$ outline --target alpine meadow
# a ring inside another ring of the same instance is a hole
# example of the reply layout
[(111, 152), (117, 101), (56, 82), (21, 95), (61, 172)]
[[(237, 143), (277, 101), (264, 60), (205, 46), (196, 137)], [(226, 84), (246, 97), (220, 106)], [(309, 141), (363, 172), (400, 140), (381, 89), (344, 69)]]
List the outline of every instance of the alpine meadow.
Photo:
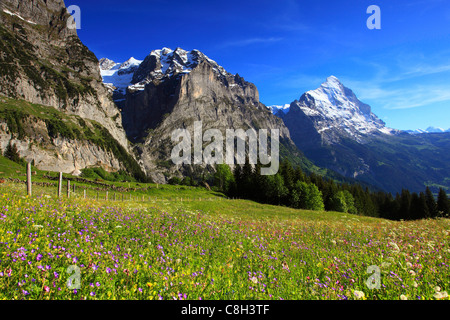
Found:
[[(335, 300), (449, 300), (450, 265), (450, 131), (438, 127), (449, 125), (448, 61), (442, 60), (450, 34), (431, 15), (450, 11), (448, 4), (428, 3), (423, 11), (424, 31), (406, 30), (402, 22), (408, 20), (408, 12), (400, 13), (402, 5), (380, 0), (373, 4), (361, 1), (343, 10), (343, 1), (297, 1), (230, 3), (146, 1), (132, 6), (122, 1), (115, 1), (2, 0), (0, 10), (0, 300), (58, 300), (147, 301), (171, 300), (170, 312), (177, 316), (250, 315), (275, 316), (273, 305), (290, 301)], [(439, 31), (432, 40), (422, 35), (432, 27)], [(221, 309), (216, 303), (229, 303)]]

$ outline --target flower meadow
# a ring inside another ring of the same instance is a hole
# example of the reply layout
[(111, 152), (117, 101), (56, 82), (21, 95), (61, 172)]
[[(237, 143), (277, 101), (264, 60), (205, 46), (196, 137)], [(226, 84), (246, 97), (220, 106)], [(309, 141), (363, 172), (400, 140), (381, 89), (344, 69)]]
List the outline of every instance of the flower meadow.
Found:
[[(316, 299), (337, 300), (370, 299), (411, 300), (448, 299), (450, 275), (449, 268), (450, 247), (449, 243), (450, 221), (443, 219), (408, 222), (398, 222), (334, 213), (291, 210), (289, 214), (281, 214), (283, 208), (271, 207), (264, 215), (239, 213), (235, 208), (248, 203), (241, 200), (223, 200), (220, 205), (224, 211), (220, 213), (195, 208), (195, 203), (168, 207), (150, 202), (137, 204), (63, 198), (59, 199), (45, 195), (29, 197), (19, 192), (10, 192), (3, 188), (0, 192), (0, 299), (26, 299), (52, 300), (89, 299), (215, 300), (220, 299), (263, 300), (305, 300)], [(379, 288), (371, 288), (368, 284), (370, 265), (379, 269), (380, 283)]]

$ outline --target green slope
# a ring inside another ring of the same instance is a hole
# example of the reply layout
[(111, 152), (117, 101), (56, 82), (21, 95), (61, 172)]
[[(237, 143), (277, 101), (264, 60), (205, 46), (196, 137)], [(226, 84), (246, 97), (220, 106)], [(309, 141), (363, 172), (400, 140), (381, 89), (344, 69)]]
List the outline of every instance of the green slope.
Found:
[(112, 152), (117, 159), (121, 162), (128, 173), (137, 179), (142, 181), (146, 181), (145, 175), (134, 158), (117, 142), (105, 128), (95, 121), (82, 118), (76, 115), (71, 115), (61, 112), (54, 108), (31, 103), (23, 100), (4, 97), (0, 97), (0, 119), (6, 122), (10, 131), (16, 139), (20, 140), (30, 136), (32, 140), (36, 138), (30, 124), (39, 120), (45, 122), (48, 134), (48, 137), (38, 136), (46, 141), (40, 145), (45, 149), (46, 143), (52, 143), (51, 139), (59, 136), (69, 139), (74, 139), (91, 142), (106, 151)]

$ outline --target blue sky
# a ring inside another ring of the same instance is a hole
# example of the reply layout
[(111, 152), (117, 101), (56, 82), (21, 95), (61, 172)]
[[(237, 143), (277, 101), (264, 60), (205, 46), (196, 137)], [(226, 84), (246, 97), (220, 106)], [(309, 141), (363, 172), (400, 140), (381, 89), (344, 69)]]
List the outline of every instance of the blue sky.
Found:
[[(79, 37), (99, 58), (107, 57), (117, 62), (124, 62), (131, 56), (142, 60), (154, 49), (181, 47), (187, 50), (198, 49), (232, 73), (237, 73), (257, 85), (262, 103), (269, 105), (290, 103), (304, 92), (316, 88), (330, 75), (336, 76), (364, 102), (372, 106), (372, 111), (385, 121), (389, 127), (400, 129), (413, 129), (431, 126), (450, 128), (450, 0), (336, 0), (332, 1), (318, 0), (310, 1), (296, 0), (230, 0), (226, 1), (206, 0), (173, 1), (65, 0), (66, 6), (77, 5), (81, 8), (81, 28), (78, 32)], [(366, 11), (371, 4), (381, 8), (381, 30), (369, 30), (365, 23), (370, 16)]]

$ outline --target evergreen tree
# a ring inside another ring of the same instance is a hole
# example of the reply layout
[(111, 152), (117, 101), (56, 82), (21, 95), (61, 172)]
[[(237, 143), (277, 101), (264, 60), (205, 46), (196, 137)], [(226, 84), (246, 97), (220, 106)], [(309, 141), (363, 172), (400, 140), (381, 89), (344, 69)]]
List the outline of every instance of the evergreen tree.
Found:
[(331, 205), (332, 209), (331, 210), (339, 212), (347, 212), (347, 206), (345, 196), (343, 191), (341, 190), (334, 194), (332, 200), (331, 199), (332, 204)]
[(267, 176), (267, 183), (266, 196), (270, 201), (271, 203), (280, 205), (286, 196), (287, 195), (289, 194), (289, 190), (284, 186), (284, 181), (282, 176), (278, 173), (276, 174)]
[(373, 197), (368, 188), (367, 187), (364, 193), (364, 211), (366, 216), (377, 217), (379, 217), (377, 204)]
[(169, 179), (168, 183), (171, 185), (180, 185), (181, 183), (181, 179), (178, 177), (173, 177)]
[(450, 207), (449, 200), (445, 191), (443, 190), (445, 189), (440, 188), (438, 195), (437, 204), (437, 209), (440, 216), (444, 216), (445, 217), (449, 215)]
[(296, 167), (295, 169), (294, 176), (294, 185), (296, 181), (303, 181), (304, 183), (305, 179), (305, 175), (300, 167)]
[(416, 220), (424, 218), (428, 215), (428, 209), (427, 207), (425, 194), (422, 191), (419, 196), (418, 194), (414, 192), (411, 196), (411, 203), (409, 219), (412, 220)]
[(308, 187), (308, 196), (306, 200), (306, 209), (323, 211), (325, 209), (324, 206), (322, 195), (317, 186), (313, 184), (309, 184)]
[(285, 187), (289, 189), (291, 191), (294, 185), (294, 178), (295, 172), (290, 162), (287, 159), (280, 162), (280, 168), (279, 172), (283, 178), (284, 183)]
[(393, 219), (395, 216), (398, 209), (396, 206), (396, 202), (393, 197), (391, 193), (388, 193), (384, 198), (382, 202), (380, 202), (379, 211), (379, 215), (381, 218), (388, 219)]
[(419, 206), (421, 213), (421, 219), (428, 218), (430, 217), (430, 212), (428, 207), (427, 200), (426, 196), (424, 192), (420, 192), (419, 195), (420, 203), (419, 201)]
[(329, 180), (325, 187), (322, 191), (325, 210), (330, 211), (335, 211), (334, 208), (334, 197), (337, 192), (338, 192), (338, 188), (336, 184), (335, 184), (333, 180)]
[(21, 163), (21, 159), (17, 148), (16, 144), (11, 144), (11, 142), (9, 142), (4, 152), (4, 156), (10, 160), (19, 163)]
[(398, 215), (398, 219), (404, 219), (406, 220), (410, 218), (411, 197), (409, 190), (403, 189), (402, 190), (399, 201), (400, 206), (399, 207)]
[(254, 168), (252, 177), (253, 199), (256, 201), (262, 202), (266, 202), (265, 196), (264, 196), (267, 185), (266, 176), (261, 174), (261, 170), (262, 166), (260, 162), (258, 161)]
[(233, 197), (242, 197), (242, 191), (241, 193), (242, 187), (242, 169), (241, 165), (237, 164), (236, 164), (233, 170), (234, 182), (233, 188), (230, 191), (230, 196)]
[(347, 212), (353, 214), (357, 214), (357, 212), (356, 208), (354, 204), (354, 199), (352, 195), (348, 190), (344, 190), (343, 192), (344, 194)]
[(190, 186), (192, 185), (192, 181), (191, 177), (187, 176), (185, 177), (184, 177), (181, 183), (181, 184), (186, 186)]
[(240, 192), (242, 197), (248, 199), (252, 199), (253, 197), (253, 187), (252, 182), (253, 170), (252, 165), (248, 162), (250, 161), (246, 161), (242, 168), (241, 180), (240, 184), (241, 184)]
[(431, 191), (429, 187), (427, 185), (426, 189), (425, 194), (427, 206), (429, 213), (428, 217), (433, 218), (435, 218), (437, 215), (437, 206), (435, 198)]
[(366, 206), (364, 202), (365, 202), (365, 196), (363, 188), (359, 185), (355, 185), (351, 187), (351, 192), (353, 196), (354, 200), (354, 206), (356, 211), (360, 214), (364, 215), (368, 214), (365, 211)]
[(230, 189), (231, 188), (234, 181), (234, 177), (229, 166), (225, 164), (217, 164), (216, 167), (216, 171), (214, 175), (214, 184), (220, 191), (225, 193), (229, 193)]
[(324, 207), (322, 195), (317, 186), (311, 183), (307, 184), (307, 183), (301, 181), (297, 181), (292, 191), (292, 195), (294, 207), (303, 209), (312, 210), (324, 210)]

